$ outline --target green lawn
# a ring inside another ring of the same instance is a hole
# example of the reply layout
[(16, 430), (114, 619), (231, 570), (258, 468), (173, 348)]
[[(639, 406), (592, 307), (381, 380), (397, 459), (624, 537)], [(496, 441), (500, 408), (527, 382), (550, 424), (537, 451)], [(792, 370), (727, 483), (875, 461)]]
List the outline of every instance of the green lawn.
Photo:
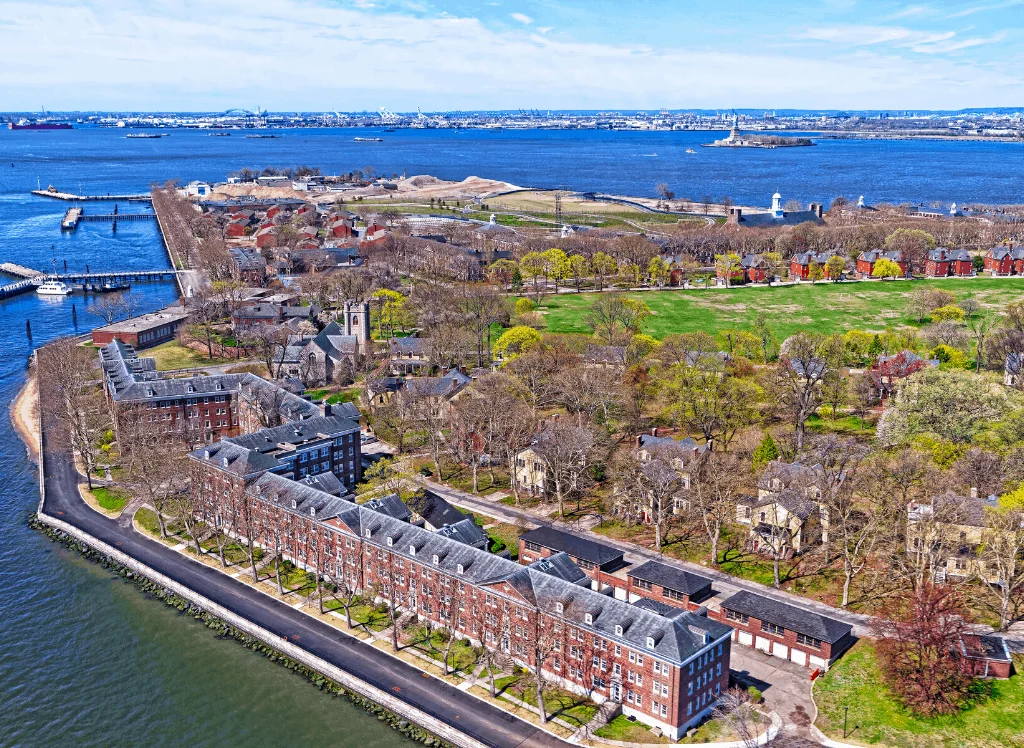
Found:
[(151, 357), (156, 360), (156, 368), (161, 371), (205, 366), (228, 363), (234, 359), (221, 359), (215, 358), (211, 361), (207, 356), (191, 349), (174, 340), (140, 352), (142, 356)]
[[(571, 724), (582, 726), (590, 722), (597, 710), (597, 704), (582, 696), (554, 688), (549, 684), (544, 691), (544, 701), (548, 717), (557, 717)], [(535, 683), (523, 673), (496, 679), (495, 684), (497, 693), (509, 695), (532, 706), (537, 704)]]
[[(826, 334), (856, 329), (880, 332), (887, 328), (916, 324), (904, 312), (910, 294), (919, 288), (932, 287), (950, 290), (960, 299), (971, 296), (987, 307), (999, 307), (1024, 295), (1024, 279), (973, 278), (965, 279), (877, 282), (801, 284), (797, 286), (642, 292), (633, 295), (648, 304), (653, 313), (644, 330), (659, 339), (671, 333), (703, 331), (714, 333), (724, 329), (750, 327), (759, 312), (765, 312), (779, 339), (809, 328)], [(539, 308), (549, 332), (592, 334), (584, 319), (595, 298), (592, 294), (564, 294), (542, 298)]]
[[(844, 707), (849, 706), (847, 742), (892, 746), (899, 748), (944, 748), (1012, 746), (1024, 746), (1024, 677), (1019, 674), (1008, 680), (981, 681), (991, 692), (954, 717), (920, 718), (901, 707), (881, 681), (875, 662), (875, 650), (870, 640), (861, 640), (814, 686), (814, 697), (819, 709), (817, 726), (831, 738), (842, 740)], [(1018, 673), (1024, 665), (1024, 659), (1018, 657), (1015, 662)]]
[(91, 491), (100, 507), (109, 512), (120, 512), (127, 504), (130, 497), (124, 490), (114, 487), (110, 488), (106, 487), (96, 487)]
[(669, 740), (664, 736), (655, 736), (648, 727), (639, 722), (631, 720), (621, 714), (597, 730), (593, 734), (598, 737), (622, 742), (667, 744)]

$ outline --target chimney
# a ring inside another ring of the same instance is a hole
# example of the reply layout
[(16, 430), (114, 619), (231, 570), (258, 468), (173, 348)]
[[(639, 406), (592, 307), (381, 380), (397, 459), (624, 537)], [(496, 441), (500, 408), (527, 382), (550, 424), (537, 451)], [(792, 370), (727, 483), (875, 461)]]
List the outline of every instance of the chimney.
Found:
[(823, 218), (823, 204), (812, 204), (812, 209), (818, 218)]
[(655, 427), (652, 427), (650, 432), (652, 437), (657, 437), (658, 435), (658, 429), (655, 425)]
[(738, 224), (742, 217), (742, 209), (737, 207), (730, 207), (728, 210), (727, 222), (730, 223)]
[(635, 439), (637, 449), (638, 448), (642, 446), (642, 435), (637, 435)]
[(332, 415), (332, 406), (330, 402), (324, 401), (323, 408), (324, 416), (329, 417)]
[(972, 486), (970, 489), (970, 498), (975, 499), (979, 498), (978, 497), (978, 488)]

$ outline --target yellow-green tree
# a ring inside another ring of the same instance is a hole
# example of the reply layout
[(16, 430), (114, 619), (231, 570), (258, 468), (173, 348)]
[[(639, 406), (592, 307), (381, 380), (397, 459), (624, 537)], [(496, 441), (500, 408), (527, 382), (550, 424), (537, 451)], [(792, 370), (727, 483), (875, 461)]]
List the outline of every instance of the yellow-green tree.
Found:
[(877, 260), (874, 265), (872, 272), (872, 277), (885, 279), (886, 278), (895, 278), (901, 276), (903, 273), (898, 263), (888, 258), (883, 257)]
[(396, 327), (402, 328), (403, 332), (411, 322), (411, 313), (406, 303), (406, 297), (396, 291), (388, 289), (380, 289), (374, 293), (372, 298), (378, 303), (378, 338), (392, 338)]
[(546, 251), (542, 254), (542, 259), (546, 277), (555, 281), (555, 291), (557, 294), (559, 281), (569, 276), (571, 269), (568, 257), (564, 251), (558, 248), (553, 248)]
[(569, 257), (569, 274), (573, 279), (577, 293), (581, 292), (581, 285), (583, 280), (587, 277), (591, 270), (591, 264), (585, 256), (576, 254)]
[(541, 334), (536, 330), (526, 325), (519, 325), (506, 330), (495, 343), (493, 349), (494, 356), (508, 361), (516, 357), (541, 341)]
[(846, 265), (844, 258), (838, 255), (834, 255), (827, 260), (825, 264), (824, 270), (827, 277), (834, 282), (839, 282), (842, 276), (845, 271)]
[(614, 277), (618, 271), (618, 266), (615, 258), (604, 252), (600, 251), (595, 253), (591, 262), (591, 269), (593, 273), (598, 290), (602, 290), (604, 286), (606, 278)]
[(663, 285), (668, 276), (668, 266), (664, 259), (660, 256), (655, 256), (650, 259), (647, 271), (651, 285)]
[(532, 278), (535, 294), (538, 299), (540, 294), (539, 278), (544, 275), (546, 264), (542, 255), (538, 252), (529, 252), (520, 259), (519, 267), (521, 271)]
[(727, 253), (725, 254), (717, 255), (715, 259), (717, 274), (725, 280), (726, 287), (730, 287), (734, 278), (739, 276), (741, 259), (737, 253)]

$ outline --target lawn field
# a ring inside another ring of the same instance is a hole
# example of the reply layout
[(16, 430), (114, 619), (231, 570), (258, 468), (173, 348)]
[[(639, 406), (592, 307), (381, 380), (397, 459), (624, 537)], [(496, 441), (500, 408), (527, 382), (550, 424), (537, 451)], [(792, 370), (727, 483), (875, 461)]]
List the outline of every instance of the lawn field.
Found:
[[(860, 641), (835, 664), (814, 686), (814, 698), (819, 710), (817, 725), (827, 736), (843, 741), (844, 707), (850, 707), (847, 719), (848, 736), (844, 742), (900, 748), (950, 748), (1010, 746), (1024, 746), (1024, 676), (1018, 674), (1007, 680), (981, 681), (982, 690), (991, 690), (958, 715), (947, 717), (919, 718), (900, 706), (881, 681), (875, 662), (875, 651), (870, 640)], [(1015, 665), (1019, 672), (1024, 662), (1018, 658)]]
[[(780, 340), (799, 331), (812, 330), (827, 334), (855, 329), (880, 332), (888, 328), (918, 325), (905, 311), (910, 294), (919, 288), (934, 287), (952, 291), (958, 300), (972, 296), (986, 309), (994, 310), (1011, 301), (1024, 300), (1024, 278), (973, 278), (967, 279), (803, 284), (792, 286), (638, 292), (628, 294), (645, 302), (653, 313), (643, 330), (659, 339), (668, 334), (701, 331), (712, 333), (731, 328), (749, 328), (759, 312), (764, 312)], [(595, 294), (561, 294), (542, 298), (539, 308), (548, 332), (592, 334), (585, 320)]]

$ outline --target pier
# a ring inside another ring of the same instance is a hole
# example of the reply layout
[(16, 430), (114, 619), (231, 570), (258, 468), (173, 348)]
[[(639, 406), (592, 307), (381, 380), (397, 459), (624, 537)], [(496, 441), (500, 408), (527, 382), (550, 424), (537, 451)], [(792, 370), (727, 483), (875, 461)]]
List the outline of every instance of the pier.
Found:
[(33, 291), (46, 280), (58, 280), (70, 285), (102, 285), (106, 283), (122, 283), (176, 280), (179, 271), (171, 269), (138, 270), (48, 274), (10, 262), (0, 263), (0, 272), (23, 279), (0, 287), (0, 300)]
[(81, 202), (88, 201), (119, 201), (142, 202), (151, 202), (152, 198), (149, 193), (137, 194), (107, 195), (79, 195), (46, 189), (31, 190), (31, 194), (60, 200)]
[(74, 207), (68, 209), (61, 223), (61, 230), (75, 230), (79, 221), (81, 218), (83, 213), (83, 209), (79, 207)]
[(80, 207), (69, 208), (62, 219), (61, 230), (72, 231), (77, 229), (79, 223), (85, 221), (112, 221), (115, 225), (119, 221), (129, 221), (152, 220), (156, 218), (155, 213), (119, 213), (115, 204), (114, 212), (107, 214), (86, 214), (85, 209)]

